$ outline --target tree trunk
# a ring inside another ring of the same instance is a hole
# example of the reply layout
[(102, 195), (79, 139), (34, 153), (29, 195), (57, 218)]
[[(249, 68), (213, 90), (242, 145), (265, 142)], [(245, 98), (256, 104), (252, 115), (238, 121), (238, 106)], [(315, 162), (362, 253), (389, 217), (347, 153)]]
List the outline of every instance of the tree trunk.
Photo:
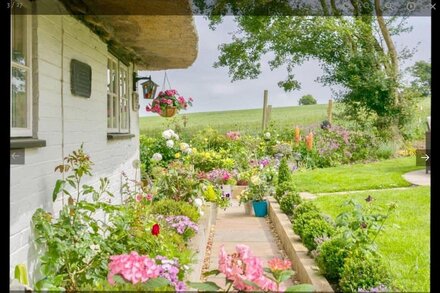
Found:
[[(388, 51), (388, 53), (391, 59), (391, 66), (390, 71), (391, 77), (393, 81), (397, 82), (399, 69), (398, 59), (398, 55), (393, 41), (390, 34), (383, 17), (383, 13), (380, 4), (380, 0), (375, 0), (375, 9), (380, 30), (386, 44)], [(399, 100), (398, 96), (397, 91), (394, 91), (395, 106), (399, 104)]]

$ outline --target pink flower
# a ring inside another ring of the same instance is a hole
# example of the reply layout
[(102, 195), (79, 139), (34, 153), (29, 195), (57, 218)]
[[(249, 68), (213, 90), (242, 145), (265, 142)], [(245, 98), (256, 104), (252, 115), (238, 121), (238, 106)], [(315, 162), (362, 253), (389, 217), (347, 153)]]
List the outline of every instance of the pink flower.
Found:
[(251, 291), (256, 289), (251, 286), (247, 285), (244, 280), (252, 281), (265, 290), (277, 291), (277, 284), (265, 276), (264, 275), (262, 261), (258, 258), (252, 255), (250, 248), (246, 245), (238, 244), (236, 247), (236, 253), (231, 254), (227, 254), (223, 245), (220, 249), (218, 270), (224, 274), (228, 280), (232, 281), (235, 289), (243, 291)]
[(234, 140), (236, 140), (240, 138), (240, 132), (236, 131), (230, 131), (226, 133), (226, 135), (229, 139)]
[(160, 267), (156, 265), (155, 261), (151, 259), (146, 256), (139, 255), (137, 252), (133, 251), (129, 255), (125, 254), (112, 256), (110, 258), (108, 278), (109, 283), (113, 285), (116, 283), (113, 278), (116, 274), (122, 276), (125, 280), (134, 284), (141, 282), (144, 282), (152, 278), (158, 277), (160, 273)]
[(269, 268), (273, 271), (281, 271), (291, 269), (291, 264), (290, 260), (286, 259), (283, 260), (279, 258), (274, 258), (270, 260), (269, 259), (268, 264)]
[(143, 196), (142, 194), (137, 194), (135, 197), (136, 202), (140, 202), (142, 200)]
[(146, 197), (147, 200), (150, 201), (152, 200), (153, 196), (152, 194), (147, 194)]
[(193, 100), (192, 96), (191, 98), (190, 96), (189, 101), (192, 102)]

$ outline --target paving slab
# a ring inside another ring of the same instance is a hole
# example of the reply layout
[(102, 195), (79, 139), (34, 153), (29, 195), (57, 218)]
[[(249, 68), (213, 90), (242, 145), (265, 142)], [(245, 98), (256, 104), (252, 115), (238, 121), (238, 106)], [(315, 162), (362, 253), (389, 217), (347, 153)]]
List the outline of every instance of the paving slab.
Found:
[(421, 169), (423, 170), (420, 170), (409, 172), (403, 175), (402, 175), (404, 179), (414, 185), (423, 186), (430, 186), (431, 180), (430, 172), (426, 174), (426, 169)]
[[(266, 218), (251, 216), (245, 214), (244, 206), (239, 206), (237, 200), (233, 199), (231, 201), (232, 205), (226, 209), (218, 209), (217, 216), (215, 223), (215, 227), (209, 262), (209, 270), (218, 269), (218, 258), (220, 247), (223, 246), (228, 253), (234, 252), (237, 244), (244, 244), (249, 246), (255, 256), (258, 256), (266, 266), (268, 260), (274, 257), (278, 257), (283, 258), (284, 252), (279, 248), (268, 224)], [(224, 284), (224, 278), (221, 274), (217, 276), (210, 276), (206, 281), (213, 281), (222, 287)], [(289, 280), (288, 284), (292, 284)]]

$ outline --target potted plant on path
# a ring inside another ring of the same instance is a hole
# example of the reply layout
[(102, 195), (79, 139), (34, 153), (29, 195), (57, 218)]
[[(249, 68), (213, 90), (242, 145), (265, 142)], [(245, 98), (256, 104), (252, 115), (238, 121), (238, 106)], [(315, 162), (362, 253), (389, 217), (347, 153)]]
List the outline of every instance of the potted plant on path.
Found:
[(256, 217), (265, 217), (267, 214), (267, 203), (266, 198), (269, 194), (270, 190), (269, 186), (265, 179), (261, 174), (252, 176), (247, 190), (245, 191), (249, 196), (252, 200), (253, 209)]

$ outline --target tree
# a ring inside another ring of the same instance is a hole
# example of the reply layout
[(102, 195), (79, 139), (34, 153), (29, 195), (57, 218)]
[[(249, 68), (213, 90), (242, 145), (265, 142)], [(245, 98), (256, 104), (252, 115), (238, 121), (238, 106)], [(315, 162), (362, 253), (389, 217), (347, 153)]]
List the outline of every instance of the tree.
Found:
[(317, 104), (317, 102), (316, 100), (312, 95), (308, 94), (309, 95), (305, 95), (300, 98), (298, 102), (300, 106), (301, 105), (308, 105)]
[(431, 95), (431, 64), (428, 62), (421, 60), (422, 61), (417, 61), (413, 66), (409, 68), (410, 73), (411, 73), (414, 78), (414, 79), (411, 84), (414, 89), (419, 92), (422, 97), (427, 97)]
[[(293, 73), (293, 68), (311, 58), (318, 59), (325, 73), (318, 80), (325, 85), (338, 85), (345, 89), (335, 98), (345, 106), (345, 117), (364, 123), (366, 117), (371, 119), (378, 128), (387, 129), (405, 124), (409, 115), (408, 106), (413, 103), (411, 95), (405, 95), (400, 76), (399, 65), (399, 57), (407, 58), (412, 54), (406, 49), (397, 53), (392, 37), (411, 30), (402, 20), (395, 17), (384, 19), (380, 0), (338, 1), (331, 0), (329, 7), (327, 1), (319, 1), (321, 6), (320, 15), (333, 17), (312, 16), (307, 12), (306, 1), (299, 1), (305, 5), (299, 7), (304, 9), (303, 16), (286, 17), (286, 15), (299, 15), (299, 11), (280, 12), (270, 4), (283, 1), (229, 1), (218, 1), (214, 9), (217, 14), (213, 19), (212, 26), (220, 21), (219, 15), (225, 14), (227, 4), (234, 14), (238, 29), (233, 35), (232, 42), (220, 46), (220, 55), (213, 67), (228, 67), (232, 81), (249, 78), (254, 80), (261, 72), (261, 57), (269, 52), (274, 58), (268, 62), (271, 69), (285, 67), (287, 71), (287, 78), (277, 84), (286, 91), (300, 90), (300, 85)], [(353, 17), (342, 16), (342, 2), (352, 12)], [(242, 4), (252, 2), (256, 8), (250, 8), (250, 5)], [(260, 11), (271, 11), (265, 14)]]

